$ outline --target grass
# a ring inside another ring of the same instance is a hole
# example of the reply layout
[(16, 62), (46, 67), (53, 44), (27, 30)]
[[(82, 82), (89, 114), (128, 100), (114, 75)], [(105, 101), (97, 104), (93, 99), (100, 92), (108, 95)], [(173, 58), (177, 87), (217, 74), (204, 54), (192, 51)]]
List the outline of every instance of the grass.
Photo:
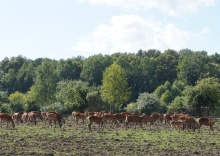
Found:
[(176, 130), (172, 130), (168, 127), (162, 126), (153, 126), (150, 131), (150, 127), (145, 125), (143, 129), (137, 128), (130, 128), (126, 131), (124, 127), (120, 127), (117, 131), (108, 125), (101, 134), (97, 132), (97, 125), (92, 125), (93, 132), (88, 132), (87, 126), (82, 124), (77, 125), (70, 120), (61, 128), (50, 127), (44, 123), (38, 123), (37, 126), (24, 124), (16, 125), (15, 129), (10, 128), (6, 129), (4, 124), (0, 131), (0, 155), (57, 155), (55, 156), (66, 155), (68, 156), (73, 155), (88, 156), (107, 155), (111, 156), (140, 155), (220, 155), (220, 146), (219, 121), (215, 124), (215, 135), (211, 134), (208, 134), (208, 127), (202, 127), (202, 131), (201, 133), (189, 131), (181, 131), (180, 133)]

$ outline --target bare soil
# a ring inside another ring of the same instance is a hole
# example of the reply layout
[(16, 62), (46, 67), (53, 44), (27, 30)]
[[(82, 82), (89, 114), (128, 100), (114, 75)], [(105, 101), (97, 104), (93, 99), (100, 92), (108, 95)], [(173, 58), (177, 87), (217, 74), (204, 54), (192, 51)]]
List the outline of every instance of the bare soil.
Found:
[(137, 128), (131, 127), (126, 131), (122, 125), (118, 128), (107, 124), (103, 132), (97, 132), (97, 125), (93, 124), (92, 126), (93, 132), (88, 132), (87, 124), (80, 123), (79, 125), (70, 120), (60, 128), (50, 127), (43, 122), (37, 123), (37, 125), (23, 123), (18, 125), (17, 123), (14, 130), (10, 125), (8, 129), (4, 123), (0, 129), (0, 155), (12, 156), (17, 155), (48, 156), (77, 156), (75, 155), (84, 156), (107, 156), (148, 155), (161, 155), (173, 156), (177, 155), (192, 156), (203, 155), (216, 156), (220, 155), (220, 135), (219, 122), (216, 123), (215, 128), (215, 134), (209, 134), (208, 127), (202, 127), (201, 133), (189, 131), (181, 131), (180, 133), (176, 130), (171, 130), (169, 126), (161, 125), (154, 126), (150, 129), (149, 125), (144, 125), (143, 129), (137, 126)]

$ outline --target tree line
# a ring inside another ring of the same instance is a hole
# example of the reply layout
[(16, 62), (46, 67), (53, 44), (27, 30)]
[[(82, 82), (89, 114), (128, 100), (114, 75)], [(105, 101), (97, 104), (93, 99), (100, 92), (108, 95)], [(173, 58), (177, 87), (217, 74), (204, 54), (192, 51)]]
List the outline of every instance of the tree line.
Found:
[(95, 111), (104, 110), (112, 112), (127, 111), (143, 113), (175, 111), (189, 111), (194, 108), (198, 115), (202, 116), (202, 111), (205, 107), (208, 113), (216, 114), (220, 112), (219, 95), (220, 83), (219, 85), (220, 71), (220, 55), (216, 53), (212, 55), (208, 55), (206, 51), (193, 51), (189, 49), (184, 49), (177, 51), (171, 49), (165, 50), (162, 54), (161, 50), (151, 49), (146, 51), (140, 50), (136, 53), (119, 52), (111, 55), (104, 55), (100, 54), (91, 56), (87, 58), (80, 56), (67, 59), (54, 60), (49, 58), (40, 58), (32, 60), (20, 55), (16, 57), (4, 58), (0, 63), (0, 106), (1, 112), (11, 112), (36, 110), (48, 110), (55, 109), (63, 113), (69, 113), (73, 111)]

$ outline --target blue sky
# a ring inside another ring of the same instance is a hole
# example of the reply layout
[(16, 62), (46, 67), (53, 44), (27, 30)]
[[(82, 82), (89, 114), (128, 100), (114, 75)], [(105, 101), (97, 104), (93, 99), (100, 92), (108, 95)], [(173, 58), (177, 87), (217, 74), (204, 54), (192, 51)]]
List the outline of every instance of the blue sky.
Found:
[(14, 56), (21, 55), (29, 59), (43, 58), (60, 59), (65, 59), (80, 56), (86, 57), (96, 54), (112, 54), (116, 52), (136, 52), (140, 49), (144, 50), (153, 49), (157, 49), (163, 51), (167, 49), (173, 49), (178, 51), (185, 48), (195, 51), (206, 50), (209, 55), (220, 52), (219, 35), (220, 37), (220, 22), (219, 18), (220, 2), (217, 0), (127, 0), (0, 0), (0, 60)]

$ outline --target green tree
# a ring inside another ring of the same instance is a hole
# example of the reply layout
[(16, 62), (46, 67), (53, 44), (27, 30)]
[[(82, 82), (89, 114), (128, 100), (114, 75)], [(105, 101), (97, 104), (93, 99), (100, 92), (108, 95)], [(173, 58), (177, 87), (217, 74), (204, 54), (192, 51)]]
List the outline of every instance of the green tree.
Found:
[(11, 105), (7, 103), (3, 103), (0, 108), (0, 112), (3, 113), (7, 113), (12, 114), (13, 112), (13, 111), (10, 106)]
[(205, 78), (197, 82), (196, 86), (192, 87), (189, 87), (184, 90), (184, 93), (187, 98), (188, 105), (191, 106), (196, 107), (199, 116), (202, 116), (201, 107), (209, 107), (208, 114), (209, 116), (209, 112), (217, 106), (219, 105), (220, 90), (220, 86), (219, 79), (215, 78)]
[[(139, 68), (140, 62), (140, 58), (132, 54), (122, 53), (124, 54), (121, 54), (117, 57), (114, 58), (116, 63), (122, 67), (126, 73), (128, 86), (130, 86), (131, 90), (131, 100), (133, 101), (137, 99), (139, 93), (140, 85), (139, 86), (141, 78), (140, 77), (142, 76), (141, 71)], [(142, 86), (143, 84), (145, 82), (142, 82)]]
[(57, 64), (57, 62), (49, 59), (44, 59), (42, 63), (42, 64), (37, 67), (36, 79), (34, 81), (34, 91), (35, 97), (40, 104), (43, 105), (45, 110), (47, 104), (52, 103), (55, 101), (55, 96), (56, 88), (58, 80)]
[(110, 105), (110, 112), (115, 112), (120, 110), (122, 105), (127, 101), (129, 100), (131, 92), (130, 91), (127, 82), (126, 74), (123, 68), (121, 68), (121, 66), (115, 63), (112, 64), (112, 65), (107, 68), (106, 69), (103, 74), (103, 83), (101, 87), (101, 95), (104, 101), (108, 102)]
[(167, 91), (166, 89), (165, 93), (162, 94), (160, 98), (160, 101), (166, 104), (167, 105), (168, 105), (172, 102), (173, 98), (173, 96), (168, 89)]
[(184, 54), (184, 55), (181, 53), (182, 54), (179, 61), (177, 69), (178, 71), (178, 79), (184, 82), (185, 85), (192, 85), (192, 86), (196, 85), (197, 80), (204, 78), (209, 77), (209, 73), (208, 69), (209, 65), (209, 59), (206, 52), (202, 51), (203, 52), (197, 52), (187, 51), (187, 53), (185, 49)]
[(11, 57), (10, 59), (6, 58), (1, 62), (0, 67), (1, 72), (3, 73), (1, 81), (2, 83), (2, 89), (10, 94), (16, 91), (21, 91), (21, 88), (19, 87), (26, 84), (22, 84), (17, 78), (17, 77), (19, 70), (22, 66), (27, 60), (27, 59), (21, 56), (17, 56), (19, 57)]
[(64, 107), (66, 113), (70, 113), (73, 111), (84, 111), (88, 106), (87, 95), (89, 91), (89, 86), (88, 82), (84, 82), (80, 80), (79, 81), (73, 80), (69, 81), (60, 81), (57, 86), (56, 97), (57, 101), (61, 103)]
[(169, 50), (165, 50), (163, 54), (162, 54), (158, 57), (155, 59), (156, 67), (155, 73), (157, 81), (158, 81), (158, 85), (163, 84), (167, 81), (170, 81), (168, 82), (173, 83), (177, 78), (177, 68), (179, 57), (179, 53), (173, 50), (167, 49)]
[(100, 111), (106, 111), (109, 109), (106, 106), (108, 105), (103, 101), (101, 97), (101, 93), (100, 90), (96, 89), (98, 90), (93, 90), (88, 93), (86, 98), (88, 102), (88, 109), (86, 110), (91, 111), (95, 111), (93, 112)]
[(12, 110), (15, 112), (23, 111), (28, 109), (28, 107), (26, 95), (17, 91), (14, 93), (10, 94), (9, 99)]
[(186, 101), (185, 97), (183, 96), (177, 96), (168, 107), (168, 110), (171, 112), (176, 112), (174, 111), (180, 112), (178, 111), (184, 112), (185, 111)]
[(166, 81), (163, 86), (165, 90), (171, 90), (171, 83), (168, 81)]
[(8, 93), (3, 91), (0, 91), (0, 105), (3, 103), (8, 103), (9, 102), (8, 97)]
[(139, 113), (144, 113), (149, 115), (153, 112), (160, 112), (160, 109), (161, 103), (159, 99), (156, 94), (152, 94), (145, 92), (146, 93), (141, 93), (138, 98), (137, 101), (137, 106)]
[(100, 54), (98, 55), (91, 56), (86, 59), (83, 64), (83, 68), (80, 76), (82, 80), (89, 82), (90, 86), (91, 85), (95, 84), (93, 85), (97, 86), (102, 84), (102, 81), (101, 83), (103, 76), (102, 74), (106, 68), (107, 67), (112, 64), (112, 58), (109, 56), (104, 56)]
[(79, 57), (74, 58), (65, 60), (61, 59), (58, 63), (59, 79), (62, 80), (79, 80), (80, 78), (80, 74), (82, 71), (83, 62), (83, 58)]
[(29, 91), (26, 93), (27, 97), (28, 107), (28, 111), (36, 110), (40, 110), (40, 109), (42, 106), (42, 101), (38, 100), (38, 98), (40, 98), (38, 93), (37, 90), (36, 85), (32, 85), (34, 86), (31, 86)]
[(34, 74), (36, 74), (35, 70), (36, 72), (36, 67), (33, 61), (31, 60), (26, 60), (28, 61), (24, 62), (20, 69), (19, 68), (18, 73), (16, 77), (16, 78), (19, 83), (18, 86), (19, 84), (18, 88), (20, 92), (25, 93), (27, 92), (34, 83), (34, 79), (36, 75)]
[(137, 113), (139, 113), (138, 108), (138, 103), (134, 102), (131, 102), (131, 103), (127, 105), (124, 109), (128, 112)]
[(159, 97), (161, 97), (164, 92), (165, 94), (166, 89), (165, 91), (164, 85), (161, 85), (157, 87), (153, 93), (157, 95)]

